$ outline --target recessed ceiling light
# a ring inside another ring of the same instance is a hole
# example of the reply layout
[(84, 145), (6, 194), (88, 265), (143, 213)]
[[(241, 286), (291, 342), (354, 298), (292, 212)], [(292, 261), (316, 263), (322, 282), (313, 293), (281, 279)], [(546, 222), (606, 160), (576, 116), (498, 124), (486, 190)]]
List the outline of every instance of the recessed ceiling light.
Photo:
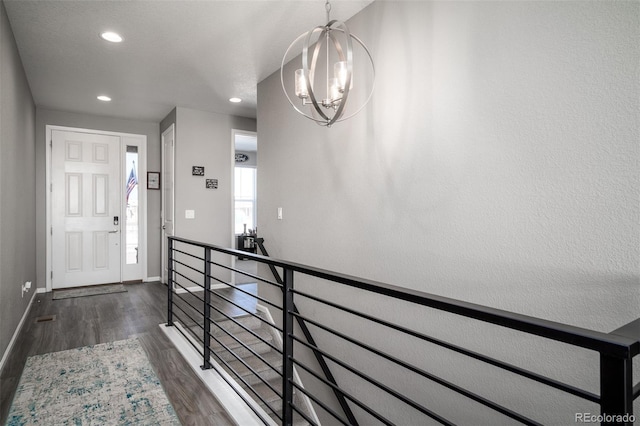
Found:
[(115, 43), (123, 42), (123, 38), (118, 34), (114, 32), (108, 31), (106, 32), (101, 33), (101, 38), (107, 41)]
[(99, 95), (101, 96), (97, 96), (97, 99), (101, 101), (107, 102), (111, 101), (111, 98), (105, 95)]
[(240, 103), (241, 101), (241, 99), (236, 97), (233, 97), (229, 99), (230, 102), (235, 103)]

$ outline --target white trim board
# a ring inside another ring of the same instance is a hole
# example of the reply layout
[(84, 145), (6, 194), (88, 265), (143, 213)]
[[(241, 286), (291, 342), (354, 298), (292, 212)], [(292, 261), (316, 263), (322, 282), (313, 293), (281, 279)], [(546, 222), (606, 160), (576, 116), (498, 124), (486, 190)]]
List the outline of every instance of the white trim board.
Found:
[[(186, 293), (189, 292), (203, 292), (205, 288), (197, 286), (188, 287), (184, 289), (178, 286), (175, 290), (175, 293), (180, 294)], [(223, 284), (214, 284), (210, 285), (210, 290), (214, 290), (230, 288), (230, 286)]]
[(33, 294), (29, 303), (9, 343), (0, 361), (0, 372), (1, 372), (8, 357), (11, 352), (16, 341), (21, 331), (33, 305), (36, 294), (41, 293), (39, 288)]

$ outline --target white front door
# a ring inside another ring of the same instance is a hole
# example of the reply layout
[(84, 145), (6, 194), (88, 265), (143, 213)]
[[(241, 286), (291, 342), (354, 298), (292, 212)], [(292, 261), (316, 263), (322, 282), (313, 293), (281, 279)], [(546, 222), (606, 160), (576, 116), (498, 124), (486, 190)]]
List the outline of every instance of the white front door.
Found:
[(162, 283), (168, 283), (168, 242), (167, 237), (174, 235), (174, 152), (175, 126), (171, 125), (162, 135), (162, 181), (161, 185), (162, 189)]
[(117, 282), (121, 281), (120, 225), (121, 221), (120, 137), (116, 136), (57, 130), (52, 130), (51, 173), (52, 275), (52, 285), (53, 289)]

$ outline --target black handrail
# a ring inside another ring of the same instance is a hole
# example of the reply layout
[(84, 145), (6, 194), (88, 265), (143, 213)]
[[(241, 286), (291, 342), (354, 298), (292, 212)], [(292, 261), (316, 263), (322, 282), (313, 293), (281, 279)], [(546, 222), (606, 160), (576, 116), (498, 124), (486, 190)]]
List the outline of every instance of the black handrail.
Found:
[(243, 251), (218, 246), (178, 237), (168, 237), (175, 241), (210, 249), (230, 255), (247, 257), (265, 264), (288, 269), (297, 272), (380, 294), (467, 317), (570, 344), (616, 357), (629, 359), (640, 353), (640, 342), (626, 337), (609, 334), (494, 308), (401, 287), (314, 267), (276, 259)]
[[(269, 266), (283, 294), (283, 410), (281, 420), (287, 425), (292, 423), (293, 412), (298, 410), (293, 403), (293, 390), (298, 389), (317, 403), (317, 399), (293, 382), (293, 365), (299, 366), (332, 388), (345, 413), (349, 424), (357, 424), (346, 399), (385, 423), (384, 418), (368, 407), (362, 407), (361, 402), (338, 386), (329, 368), (323, 370), (324, 378), (293, 356), (294, 341), (311, 350), (320, 366), (326, 365), (326, 359), (362, 377), (360, 373), (318, 347), (307, 327), (307, 323), (394, 362), (435, 381), (442, 384), (443, 380), (408, 364), (360, 342), (300, 314), (294, 303), (294, 296), (307, 297), (321, 303), (325, 303), (335, 308), (443, 347), (593, 402), (600, 403), (604, 424), (612, 423), (621, 418), (625, 419), (621, 424), (632, 424), (628, 420), (633, 413), (633, 401), (640, 393), (640, 385), (633, 386), (632, 358), (640, 353), (640, 338), (626, 334), (604, 333), (422, 292), (286, 261), (270, 258), (264, 247), (262, 239), (255, 239), (265, 256), (176, 237), (169, 237), (169, 300), (168, 325), (173, 324), (172, 306), (173, 253), (174, 241), (205, 249), (205, 263), (210, 265), (210, 251), (251, 259)], [(295, 272), (439, 310), (598, 352), (600, 356), (600, 392), (599, 396), (509, 364), (369, 316), (340, 305), (323, 300), (295, 289), (293, 282)], [(499, 412), (527, 424), (535, 424), (536, 422), (457, 386), (449, 388)], [(304, 340), (294, 335), (293, 321), (297, 321), (305, 337)], [(390, 394), (411, 405), (418, 404), (392, 390)], [(434, 413), (431, 417), (444, 424), (451, 423)], [(206, 280), (212, 278), (205, 266), (205, 289), (209, 288)], [(419, 411), (430, 415), (430, 410), (423, 406)], [(283, 268), (284, 279), (280, 277), (276, 268)], [(205, 333), (205, 347), (210, 344)], [(343, 423), (341, 418), (328, 411)]]

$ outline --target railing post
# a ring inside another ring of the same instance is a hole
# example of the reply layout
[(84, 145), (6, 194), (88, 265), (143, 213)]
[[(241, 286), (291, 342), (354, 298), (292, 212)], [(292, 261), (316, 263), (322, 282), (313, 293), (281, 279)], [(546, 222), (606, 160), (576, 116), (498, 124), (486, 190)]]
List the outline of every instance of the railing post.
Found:
[(294, 342), (293, 337), (294, 320), (293, 311), (294, 302), (293, 293), (293, 270), (286, 268), (284, 270), (283, 303), (283, 399), (282, 403), (283, 425), (288, 426), (293, 424), (293, 411), (292, 407), (293, 401), (293, 346)]
[(204, 314), (204, 336), (203, 340), (204, 344), (204, 362), (201, 368), (203, 369), (209, 369), (212, 367), (210, 362), (211, 352), (211, 340), (210, 336), (211, 324), (210, 325), (211, 317), (211, 309), (210, 305), (211, 299), (211, 287), (210, 285), (211, 281), (210, 277), (211, 273), (211, 250), (205, 247), (204, 250)]
[(633, 397), (632, 362), (632, 358), (620, 358), (609, 355), (600, 354), (600, 385), (602, 425), (633, 425)]
[(167, 326), (173, 326), (173, 240), (170, 238), (168, 238), (168, 275), (167, 279), (168, 295), (167, 302), (168, 300), (168, 309)]

